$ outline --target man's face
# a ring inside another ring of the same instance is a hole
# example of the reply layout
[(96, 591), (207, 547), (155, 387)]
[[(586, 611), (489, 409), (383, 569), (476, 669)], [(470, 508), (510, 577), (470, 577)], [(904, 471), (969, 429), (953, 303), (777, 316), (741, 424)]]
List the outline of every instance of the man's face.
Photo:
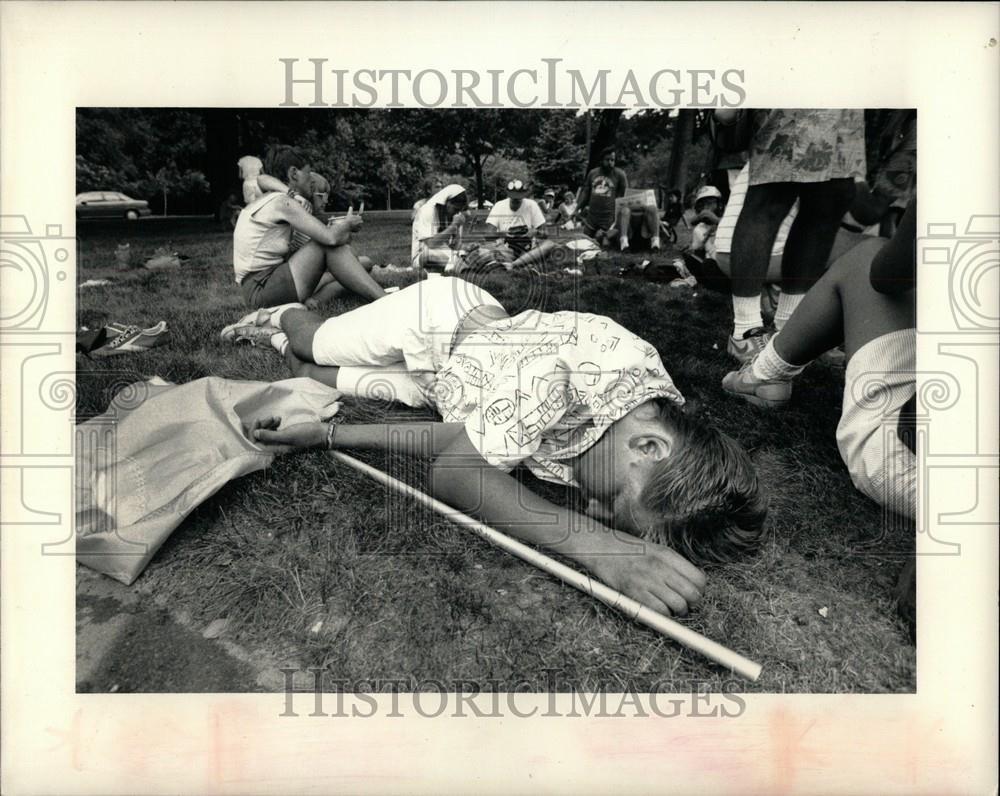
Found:
[(515, 211), (519, 209), (523, 201), (523, 196), (515, 194), (509, 197), (510, 208)]
[(616, 153), (611, 152), (605, 155), (602, 160), (602, 165), (607, 169), (611, 169), (615, 167), (616, 161)]

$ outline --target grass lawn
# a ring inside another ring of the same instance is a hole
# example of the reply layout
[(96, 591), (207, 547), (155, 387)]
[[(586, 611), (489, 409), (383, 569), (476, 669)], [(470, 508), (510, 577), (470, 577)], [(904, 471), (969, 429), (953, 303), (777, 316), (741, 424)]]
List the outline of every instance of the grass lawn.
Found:
[[(372, 481), (321, 454), (282, 458), (271, 468), (228, 485), (193, 513), (168, 541), (133, 588), (163, 597), (204, 624), (227, 617), (232, 639), (294, 665), (326, 667), (333, 680), (473, 681), (500, 690), (689, 690), (694, 680), (719, 690), (733, 675), (412, 504), (387, 495)], [(680, 390), (704, 416), (749, 448), (771, 495), (769, 534), (759, 554), (745, 561), (707, 569), (709, 584), (703, 604), (687, 622), (692, 628), (764, 664), (764, 674), (750, 689), (768, 692), (909, 692), (915, 689), (915, 649), (892, 609), (892, 589), (904, 558), (914, 547), (913, 525), (884, 519), (880, 508), (854, 490), (835, 445), (844, 371), (815, 364), (800, 378), (789, 410), (769, 415), (724, 395), (718, 383), (732, 364), (723, 350), (730, 314), (728, 295), (619, 278), (606, 266), (599, 275), (534, 277), (502, 274), (488, 277), (485, 285), (507, 308), (576, 309), (609, 315), (656, 346)], [(78, 323), (92, 328), (108, 319), (148, 326), (165, 319), (174, 333), (170, 345), (145, 354), (78, 362), (78, 415), (101, 413), (122, 384), (156, 375), (178, 383), (210, 375), (239, 379), (276, 380), (290, 375), (274, 352), (222, 345), (219, 328), (244, 312), (231, 272), (231, 234), (198, 220), (79, 226), (79, 280), (111, 276), (115, 283), (78, 292)], [(371, 214), (355, 248), (381, 263), (407, 263), (410, 243), (408, 213)], [(164, 244), (191, 257), (180, 273), (115, 272), (115, 246), (128, 240), (139, 263)], [(365, 422), (431, 415), (402, 407), (347, 402), (346, 419)], [(419, 487), (426, 483), (425, 462), (370, 456), (366, 460)], [(409, 278), (375, 269), (380, 282), (401, 284)], [(554, 500), (573, 500), (559, 489), (538, 489)], [(327, 308), (332, 315), (356, 305), (345, 300)], [(318, 635), (309, 629), (322, 618)]]

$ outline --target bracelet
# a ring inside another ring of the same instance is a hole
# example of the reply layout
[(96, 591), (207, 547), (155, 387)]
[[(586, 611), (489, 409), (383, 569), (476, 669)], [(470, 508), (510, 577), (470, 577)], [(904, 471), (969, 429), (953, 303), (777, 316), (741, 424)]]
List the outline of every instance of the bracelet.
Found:
[(333, 450), (335, 441), (336, 431), (338, 424), (332, 419), (328, 424), (328, 428), (326, 438), (326, 450)]

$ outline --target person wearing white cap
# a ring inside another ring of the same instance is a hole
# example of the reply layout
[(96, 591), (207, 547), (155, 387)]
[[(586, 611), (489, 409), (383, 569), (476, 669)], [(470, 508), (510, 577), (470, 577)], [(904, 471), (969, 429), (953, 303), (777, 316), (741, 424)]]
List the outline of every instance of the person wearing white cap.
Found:
[[(712, 185), (705, 185), (697, 192), (694, 203), (694, 209), (696, 213), (690, 247), (695, 253), (702, 253), (713, 247), (712, 245), (716, 230), (720, 220), (722, 199), (722, 193)], [(710, 257), (712, 252), (708, 252)]]

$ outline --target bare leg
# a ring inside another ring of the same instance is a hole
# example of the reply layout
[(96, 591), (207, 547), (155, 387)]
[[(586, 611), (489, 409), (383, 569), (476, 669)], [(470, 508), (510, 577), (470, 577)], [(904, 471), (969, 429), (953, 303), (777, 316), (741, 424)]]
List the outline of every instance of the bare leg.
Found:
[(348, 245), (325, 248), (325, 257), (326, 269), (341, 285), (365, 298), (372, 300), (378, 299), (386, 295), (384, 290), (371, 276), (369, 272), (371, 268), (370, 260), (367, 270)]
[(868, 342), (889, 333), (914, 326), (915, 316), (914, 295), (912, 291), (900, 296), (889, 296), (876, 292), (871, 286), (869, 273), (873, 256), (887, 242), (883, 239), (873, 238), (858, 245), (834, 263), (805, 296), (782, 330), (774, 339), (774, 349), (782, 359), (792, 365), (804, 365), (840, 343), (844, 343), (847, 359)]
[(337, 384), (337, 378), (340, 368), (333, 366), (320, 366), (297, 357), (290, 344), (285, 351), (285, 359), (294, 377), (308, 377), (327, 385), (336, 388)]
[(312, 304), (317, 307), (320, 303), (328, 302), (340, 297), (347, 292), (346, 288), (331, 277), (325, 283), (321, 282), (311, 298), (306, 302), (307, 308)]
[(650, 238), (652, 244), (659, 244), (660, 228), (660, 221), (657, 208), (653, 206), (646, 206), (643, 211), (643, 230), (646, 237)]
[(316, 313), (308, 310), (294, 309), (288, 309), (281, 315), (280, 322), (281, 328), (289, 338), (288, 352), (293, 352), (294, 356), (308, 363), (313, 363), (313, 357), (312, 346), (315, 333), (324, 322), (324, 318)]

